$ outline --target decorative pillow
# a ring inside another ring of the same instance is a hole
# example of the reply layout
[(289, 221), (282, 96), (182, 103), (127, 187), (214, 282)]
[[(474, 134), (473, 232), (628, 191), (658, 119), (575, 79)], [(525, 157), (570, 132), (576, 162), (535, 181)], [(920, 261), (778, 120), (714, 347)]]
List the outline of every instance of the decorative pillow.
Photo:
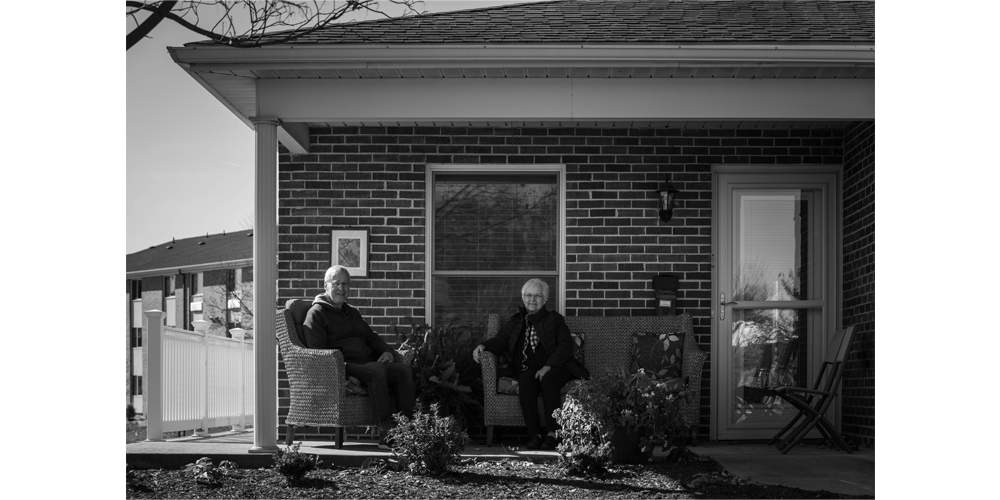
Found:
[(586, 366), (585, 361), (585, 350), (586, 336), (585, 332), (570, 333), (574, 343), (573, 350), (573, 357), (582, 365)]
[(670, 378), (680, 378), (682, 374), (682, 361), (684, 332), (663, 333), (651, 332), (633, 332), (632, 369), (633, 373), (641, 368), (651, 373), (656, 377), (661, 379)]
[(367, 391), (357, 378), (349, 376), (345, 381), (344, 386), (345, 384), (346, 395), (367, 395)]

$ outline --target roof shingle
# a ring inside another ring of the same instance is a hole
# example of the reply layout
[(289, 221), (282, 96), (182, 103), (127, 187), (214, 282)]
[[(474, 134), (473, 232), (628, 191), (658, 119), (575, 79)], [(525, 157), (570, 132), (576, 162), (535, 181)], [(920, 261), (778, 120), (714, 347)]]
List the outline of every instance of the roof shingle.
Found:
[(339, 24), (312, 33), (285, 44), (355, 44), (374, 43), (407, 44), (414, 43), (487, 44), (528, 43), (565, 44), (633, 43), (638, 44), (704, 43), (875, 43), (875, 3), (867, 0), (741, 0), (727, 1), (705, 0), (554, 0), (552, 1), (457, 11), (410, 17)]

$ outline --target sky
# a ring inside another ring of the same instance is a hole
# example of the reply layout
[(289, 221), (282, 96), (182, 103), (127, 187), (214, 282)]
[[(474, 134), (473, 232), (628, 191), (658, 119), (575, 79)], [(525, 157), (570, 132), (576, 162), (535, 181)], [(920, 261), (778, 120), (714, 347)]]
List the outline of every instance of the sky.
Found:
[[(165, 19), (147, 37), (126, 52), (126, 255), (170, 240), (252, 228), (253, 209), (254, 132), (171, 60), (166, 48), (205, 38)], [(423, 2), (426, 12), (439, 12), (528, 2), (533, 0), (439, 0)], [(380, 4), (389, 13), (396, 15), (402, 9), (384, 0)], [(381, 18), (377, 14), (367, 13), (369, 19)]]

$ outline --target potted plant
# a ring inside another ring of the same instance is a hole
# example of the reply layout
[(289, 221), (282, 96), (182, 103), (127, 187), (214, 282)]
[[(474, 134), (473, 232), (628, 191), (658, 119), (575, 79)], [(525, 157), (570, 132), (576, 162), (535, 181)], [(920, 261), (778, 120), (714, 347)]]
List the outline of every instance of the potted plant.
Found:
[(459, 324), (451, 322), (443, 327), (435, 327), (425, 324), (413, 324), (408, 333), (401, 333), (397, 325), (396, 330), (400, 342), (399, 351), (415, 350), (411, 366), (416, 380), (417, 401), (425, 407), (437, 403), (441, 416), (453, 416), (464, 429), (482, 410), (481, 376), (479, 367), (472, 358), (472, 351), (478, 343), (472, 337), (470, 331)]
[(662, 381), (641, 369), (633, 374), (623, 370), (600, 373), (585, 381), (567, 394), (556, 416), (560, 426), (558, 434), (562, 441), (558, 448), (561, 464), (572, 472), (602, 472), (607, 462), (626, 463), (642, 463), (648, 459), (655, 445), (662, 444), (682, 449), (687, 429), (679, 410), (678, 399), (686, 396), (675, 381)]

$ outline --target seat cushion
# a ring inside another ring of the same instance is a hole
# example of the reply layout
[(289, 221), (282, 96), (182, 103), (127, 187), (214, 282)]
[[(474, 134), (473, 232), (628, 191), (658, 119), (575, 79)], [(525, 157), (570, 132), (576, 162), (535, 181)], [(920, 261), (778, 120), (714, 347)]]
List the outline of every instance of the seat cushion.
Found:
[(346, 395), (353, 395), (360, 396), (367, 395), (367, 390), (360, 382), (356, 377), (348, 376), (344, 383)]
[[(498, 379), (497, 389), (497, 393), (504, 394), (510, 394), (514, 395), (519, 394), (519, 384), (517, 380), (509, 377), (502, 377)], [(581, 379), (575, 379), (566, 383), (560, 390), (561, 395), (565, 395), (583, 382)]]
[(632, 364), (631, 369), (634, 373), (639, 369), (644, 369), (660, 379), (671, 378), (682, 378), (684, 332), (663, 333), (635, 331), (633, 335)]

